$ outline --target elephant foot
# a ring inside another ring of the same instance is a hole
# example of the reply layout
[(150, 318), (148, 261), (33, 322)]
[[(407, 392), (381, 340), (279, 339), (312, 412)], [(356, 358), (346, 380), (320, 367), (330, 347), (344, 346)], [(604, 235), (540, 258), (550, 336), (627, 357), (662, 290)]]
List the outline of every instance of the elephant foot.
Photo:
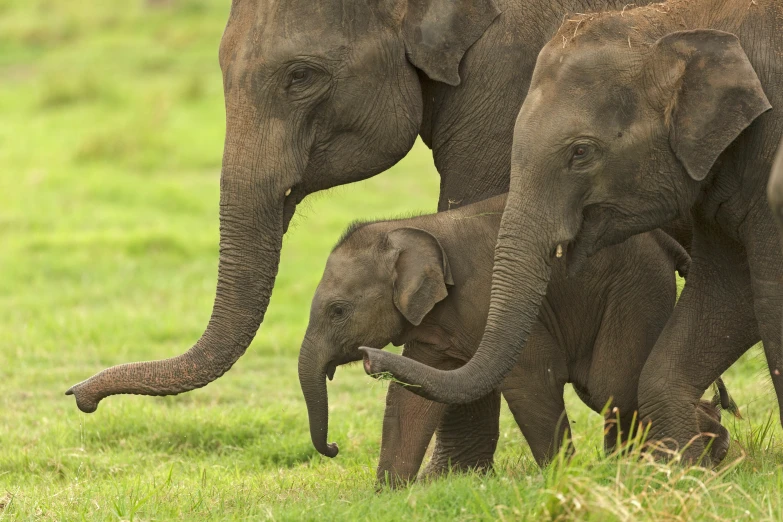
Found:
[[(705, 445), (708, 449), (707, 454), (703, 460), (705, 466), (711, 465), (716, 466), (723, 460), (728, 452), (730, 444), (730, 435), (728, 431), (721, 423), (721, 412), (717, 405), (707, 401), (700, 401), (697, 407), (698, 422), (701, 433), (711, 435), (705, 437)], [(704, 462), (708, 457), (710, 462)]]
[(718, 406), (707, 401), (700, 401), (695, 407), (695, 417), (697, 432), (686, 440), (680, 440), (661, 438), (651, 436), (649, 442), (649, 450), (658, 461), (670, 461), (679, 453), (682, 465), (698, 465), (709, 468), (718, 465), (725, 457), (728, 451), (730, 443), (730, 435), (728, 431), (721, 423), (721, 412)]
[(484, 474), (490, 472), (493, 468), (493, 457), (481, 459), (468, 463), (459, 461), (455, 462), (452, 460), (444, 458), (438, 455), (434, 455), (418, 479), (427, 481), (436, 479), (450, 473), (463, 473), (470, 472)]
[(406, 475), (405, 476), (389, 472), (382, 473), (378, 472), (376, 476), (376, 493), (389, 489), (394, 490), (404, 488), (416, 481), (416, 475)]

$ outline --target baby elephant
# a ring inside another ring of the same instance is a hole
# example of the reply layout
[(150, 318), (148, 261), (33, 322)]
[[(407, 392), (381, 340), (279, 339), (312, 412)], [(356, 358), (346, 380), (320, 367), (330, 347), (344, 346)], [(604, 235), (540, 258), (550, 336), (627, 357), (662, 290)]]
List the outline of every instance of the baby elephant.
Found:
[[(328, 408), (326, 377), (332, 379), (337, 366), (362, 359), (361, 346), (405, 345), (404, 355), (443, 370), (462, 366), (476, 352), (487, 321), (495, 244), (506, 196), (498, 196), (460, 209), (407, 219), (354, 224), (346, 231), (331, 254), (311, 306), (310, 319), (299, 357), (299, 376), (308, 409), (312, 442), (319, 452), (333, 458), (338, 452), (336, 444), (327, 444)], [(632, 434), (639, 376), (646, 359), (674, 307), (676, 295), (675, 270), (686, 271), (691, 260), (682, 248), (665, 233), (653, 230), (596, 253), (576, 278), (567, 278), (564, 263), (557, 263), (535, 326), (516, 366), (503, 382), (501, 390), (539, 465), (552, 459), (570, 430), (563, 399), (564, 384), (571, 382), (579, 397), (597, 413), (608, 405), (608, 420), (619, 419), (619, 438), (616, 422), (607, 422), (605, 444), (607, 451)], [(434, 430), (446, 407), (399, 388), (387, 398), (378, 480), (406, 481), (415, 478)], [(438, 437), (430, 471), (438, 472), (448, 468), (486, 468), (492, 465), (498, 429), (496, 424), (481, 431), (451, 429), (448, 437)], [(714, 405), (702, 402), (701, 431), (717, 435), (711, 450), (718, 461), (728, 449), (729, 436)], [(489, 436), (490, 444), (476, 443)]]

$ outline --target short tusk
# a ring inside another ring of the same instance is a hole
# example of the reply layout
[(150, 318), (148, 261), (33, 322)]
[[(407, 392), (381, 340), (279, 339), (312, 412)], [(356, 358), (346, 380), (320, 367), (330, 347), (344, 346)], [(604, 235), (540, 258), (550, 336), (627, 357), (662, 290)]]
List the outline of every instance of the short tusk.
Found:
[(289, 196), (291, 193), (291, 188), (290, 188), (285, 191), (285, 196)]
[(563, 255), (563, 249), (561, 244), (558, 244), (556, 248), (556, 256), (557, 258), (561, 258)]

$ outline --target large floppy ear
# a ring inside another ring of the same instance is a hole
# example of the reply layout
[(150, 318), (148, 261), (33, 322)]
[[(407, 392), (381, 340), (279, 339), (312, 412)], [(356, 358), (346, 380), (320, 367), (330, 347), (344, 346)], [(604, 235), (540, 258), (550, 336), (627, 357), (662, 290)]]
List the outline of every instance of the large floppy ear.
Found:
[(656, 42), (652, 56), (665, 76), (662, 85), (672, 85), (672, 91), (665, 115), (669, 130), (670, 146), (692, 179), (700, 181), (705, 178), (720, 154), (759, 116), (771, 107), (753, 67), (735, 35), (717, 30), (700, 29), (670, 33)]
[(417, 326), (436, 304), (447, 296), (447, 285), (454, 285), (447, 257), (439, 241), (432, 235), (426, 231), (414, 228), (399, 228), (388, 233), (388, 240), (396, 255), (393, 274), (394, 302), (397, 308), (410, 323)]
[(429, 78), (454, 86), (460, 84), (459, 65), (465, 52), (475, 43), (500, 13), (493, 0), (409, 0), (402, 28), (407, 56), (411, 63), (426, 73)]

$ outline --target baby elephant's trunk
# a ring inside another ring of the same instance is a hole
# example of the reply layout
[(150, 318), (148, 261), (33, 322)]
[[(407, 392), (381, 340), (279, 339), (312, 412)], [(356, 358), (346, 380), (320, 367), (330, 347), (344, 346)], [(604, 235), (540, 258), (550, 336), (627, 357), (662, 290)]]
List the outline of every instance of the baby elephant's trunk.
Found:
[(336, 443), (327, 443), (328, 423), (328, 396), (326, 384), (326, 364), (322, 355), (326, 351), (315, 349), (313, 343), (305, 339), (300, 352), (298, 368), (300, 384), (307, 406), (310, 428), (311, 439), (314, 446), (322, 455), (332, 458), (338, 454), (338, 447)]

